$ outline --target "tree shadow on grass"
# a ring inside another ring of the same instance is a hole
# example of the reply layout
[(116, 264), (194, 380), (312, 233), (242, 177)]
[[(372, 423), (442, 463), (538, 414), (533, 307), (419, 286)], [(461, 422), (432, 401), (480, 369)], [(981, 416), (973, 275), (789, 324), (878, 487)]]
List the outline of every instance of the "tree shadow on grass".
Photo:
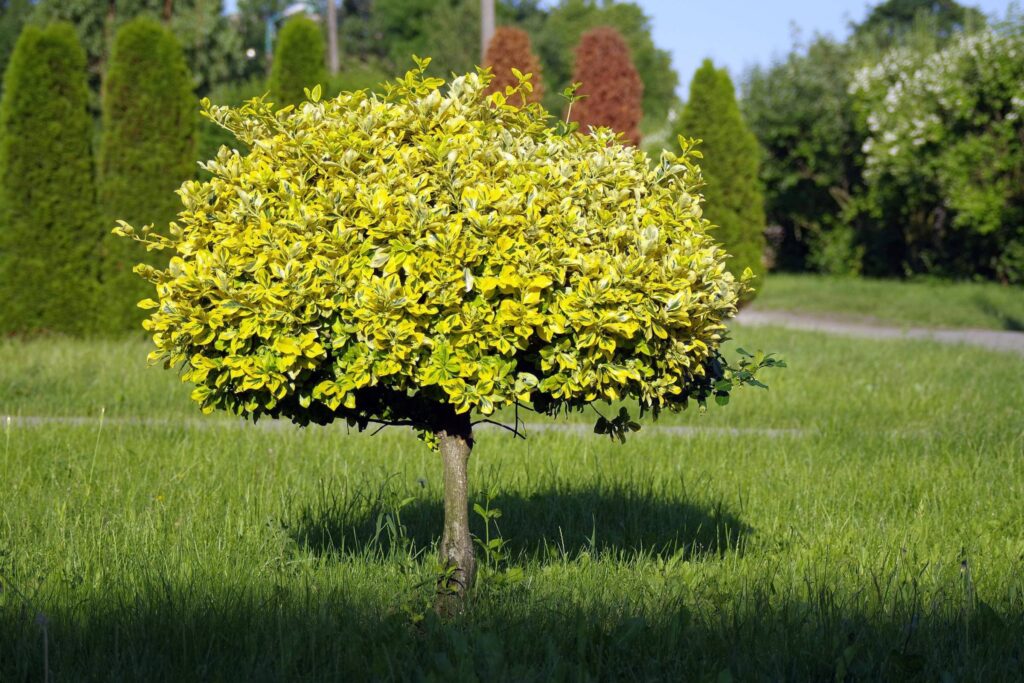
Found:
[(1000, 615), (943, 613), (921, 601), (868, 611), (862, 598), (848, 603), (786, 595), (770, 599), (759, 590), (719, 597), (712, 608), (692, 599), (673, 599), (645, 611), (632, 604), (629, 596), (583, 591), (574, 596), (570, 585), (558, 595), (530, 601), (498, 594), (475, 604), (469, 614), (441, 621), (428, 608), (414, 615), (396, 601), (356, 593), (344, 581), (299, 585), (257, 580), (227, 588), (213, 581), (196, 584), (157, 575), (151, 585), (137, 585), (135, 596), (117, 599), (98, 591), (74, 603), (48, 609), (45, 618), (0, 601), (0, 681), (109, 681), (450, 680), (454, 681), (655, 680), (1019, 680), (1024, 671), (1020, 637), (1024, 624), (1020, 611)]
[[(589, 488), (574, 490), (547, 490), (524, 495), (503, 492), (491, 498), (478, 495), (469, 504), (500, 511), (500, 517), (490, 523), (490, 538), (500, 534), (513, 561), (573, 557), (585, 552), (628, 557), (647, 555), (663, 558), (679, 556), (685, 559), (741, 551), (743, 539), (753, 531), (721, 503), (706, 507), (684, 501), (621, 488)], [(288, 532), (298, 545), (316, 554), (363, 555), (429, 548), (438, 541), (443, 527), (443, 501), (422, 495), (400, 499), (392, 495), (355, 499), (323, 493), (313, 501), (302, 505), (284, 522)], [(471, 511), (470, 527), (473, 534), (483, 539), (488, 531), (482, 515)]]
[(1002, 330), (1019, 332), (1024, 331), (1024, 319), (1019, 318), (1009, 314), (989, 300), (986, 296), (980, 294), (974, 297), (975, 303), (982, 312), (995, 318), (998, 320)]

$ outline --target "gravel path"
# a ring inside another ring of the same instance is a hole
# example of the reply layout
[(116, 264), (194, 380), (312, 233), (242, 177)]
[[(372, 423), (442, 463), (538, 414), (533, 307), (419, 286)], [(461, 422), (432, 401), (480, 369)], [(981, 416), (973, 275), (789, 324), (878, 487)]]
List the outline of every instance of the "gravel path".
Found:
[(838, 318), (780, 311), (763, 311), (746, 309), (736, 318), (739, 323), (752, 326), (765, 325), (775, 325), (789, 328), (872, 339), (923, 339), (949, 344), (968, 344), (996, 351), (1013, 352), (1024, 356), (1024, 333), (1018, 332), (977, 329), (947, 329), (906, 326), (897, 326), (851, 321)]

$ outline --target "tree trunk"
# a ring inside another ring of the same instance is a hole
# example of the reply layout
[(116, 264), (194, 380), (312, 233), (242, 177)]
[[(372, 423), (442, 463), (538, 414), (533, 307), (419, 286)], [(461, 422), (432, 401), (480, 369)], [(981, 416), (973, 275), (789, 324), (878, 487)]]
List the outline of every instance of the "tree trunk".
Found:
[(467, 491), (468, 479), (467, 466), (473, 442), (471, 422), (468, 415), (452, 415), (445, 426), (437, 433), (439, 449), (443, 461), (444, 501), (445, 520), (441, 543), (440, 558), (446, 572), (438, 584), (437, 611), (443, 615), (450, 615), (463, 611), (467, 592), (473, 583), (475, 572), (475, 561), (473, 544), (468, 525), (469, 516)]

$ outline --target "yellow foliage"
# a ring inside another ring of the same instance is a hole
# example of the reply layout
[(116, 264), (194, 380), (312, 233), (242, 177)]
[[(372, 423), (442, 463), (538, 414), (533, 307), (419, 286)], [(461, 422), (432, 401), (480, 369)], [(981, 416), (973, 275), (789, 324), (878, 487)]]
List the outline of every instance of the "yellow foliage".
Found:
[(487, 74), (466, 74), (445, 84), (423, 75), (424, 61), (380, 95), (358, 92), (278, 110), (259, 98), (235, 109), (204, 104), (206, 115), (232, 132), (252, 150), (245, 154), (225, 147), (205, 167), (213, 176), (208, 182), (189, 181), (179, 190), (184, 206), (166, 238), (122, 224), (115, 232), (175, 251), (164, 269), (138, 269), (157, 289), (145, 326), (153, 335), (157, 360), (184, 369), (183, 379), (198, 385), (192, 395), (207, 411), (218, 407), (253, 416), (284, 416), (299, 422), (403, 416), (396, 404), (415, 400), (486, 414), (519, 401), (545, 412), (631, 397), (653, 411), (707, 396), (718, 369), (718, 349), (741, 287), (724, 268), (725, 255), (710, 236), (699, 205), (700, 172), (686, 143), (681, 157), (666, 153), (656, 162), (603, 129), (585, 136), (568, 127), (552, 128), (539, 105), (514, 106), (516, 88), (486, 97)]

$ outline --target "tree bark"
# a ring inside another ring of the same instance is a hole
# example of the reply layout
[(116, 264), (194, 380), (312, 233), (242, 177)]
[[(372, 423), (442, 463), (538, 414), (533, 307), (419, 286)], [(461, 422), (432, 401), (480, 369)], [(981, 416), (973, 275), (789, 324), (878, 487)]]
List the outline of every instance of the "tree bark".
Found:
[(441, 541), (440, 560), (446, 572), (438, 582), (437, 611), (444, 615), (450, 615), (464, 611), (466, 595), (475, 578), (475, 560), (473, 544), (469, 529), (468, 493), (468, 462), (473, 443), (472, 428), (468, 415), (452, 415), (445, 426), (437, 432), (439, 450), (443, 462), (444, 502), (445, 522)]

